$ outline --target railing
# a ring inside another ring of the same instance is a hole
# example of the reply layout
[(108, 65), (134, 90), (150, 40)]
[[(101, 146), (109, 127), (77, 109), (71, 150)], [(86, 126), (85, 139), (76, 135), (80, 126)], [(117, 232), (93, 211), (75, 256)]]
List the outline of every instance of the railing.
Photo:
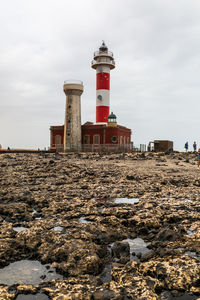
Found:
[(71, 79), (67, 80), (66, 81), (65, 79), (64, 84), (79, 84), (83, 85), (83, 82), (79, 80)]
[[(84, 152), (96, 152), (107, 153), (114, 152), (112, 153), (125, 152), (129, 152), (133, 150), (132, 144), (82, 144), (81, 147), (81, 151)], [(64, 152), (64, 148), (63, 144), (53, 144), (50, 148), (50, 149), (55, 151), (58, 152)]]
[(100, 64), (104, 64), (113, 65), (115, 66), (115, 61), (113, 60), (107, 61), (105, 57), (105, 59), (101, 58), (101, 61), (92, 60), (91, 64), (93, 65), (91, 66), (98, 64), (96, 65)]
[(133, 150), (135, 152), (145, 152), (146, 150), (146, 145), (145, 144), (135, 145), (134, 143)]
[(132, 151), (132, 145), (130, 144), (96, 144), (98, 145), (92, 144), (83, 144), (82, 147), (82, 151), (85, 152), (93, 152), (108, 153), (113, 152), (111, 153), (128, 152)]
[(64, 145), (62, 144), (53, 144), (52, 146), (51, 144), (50, 150), (53, 150), (57, 152), (64, 152)]
[[(144, 144), (137, 145), (127, 144), (82, 144), (81, 146), (81, 150), (79, 151), (86, 152), (98, 152), (103, 153), (103, 152), (107, 153), (114, 152), (112, 153), (125, 152), (145, 152), (146, 150), (146, 145)], [(50, 150), (53, 150), (57, 152), (64, 152), (64, 145), (62, 144), (53, 144), (50, 148)]]
[(107, 55), (113, 57), (113, 53), (109, 51), (104, 52), (102, 51), (103, 52), (99, 51), (95, 51), (94, 53), (94, 57), (101, 55), (104, 56), (102, 55)]

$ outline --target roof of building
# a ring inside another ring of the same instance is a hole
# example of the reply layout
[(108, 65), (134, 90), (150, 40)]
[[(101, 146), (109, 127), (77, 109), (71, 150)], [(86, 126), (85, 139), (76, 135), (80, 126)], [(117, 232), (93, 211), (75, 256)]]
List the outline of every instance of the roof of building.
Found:
[(50, 130), (56, 129), (59, 130), (64, 128), (64, 125), (60, 125), (56, 126), (52, 125), (54, 126), (50, 126)]
[(108, 117), (108, 119), (114, 119), (115, 118), (116, 119), (117, 118), (115, 114), (112, 112), (111, 113)]
[[(89, 122), (89, 121), (80, 126), (83, 128), (94, 129), (101, 128), (111, 128), (113, 127), (108, 127), (107, 124), (108, 123), (102, 124), (94, 124), (93, 122)], [(50, 126), (50, 130), (64, 130), (64, 125), (59, 125), (61, 126)], [(121, 130), (131, 131), (131, 129), (121, 125), (117, 124), (118, 125), (114, 128), (123, 129)]]
[[(91, 129), (95, 129), (99, 128), (97, 129), (103, 128), (101, 129), (105, 128), (111, 128), (113, 127), (108, 127), (107, 124), (108, 123), (102, 124), (97, 124), (99, 123), (95, 124), (90, 124), (86, 123), (82, 125), (82, 128), (87, 128), (93, 130)], [(121, 125), (116, 124), (118, 125), (114, 128), (116, 128), (121, 129), (127, 131), (131, 131), (131, 129)]]

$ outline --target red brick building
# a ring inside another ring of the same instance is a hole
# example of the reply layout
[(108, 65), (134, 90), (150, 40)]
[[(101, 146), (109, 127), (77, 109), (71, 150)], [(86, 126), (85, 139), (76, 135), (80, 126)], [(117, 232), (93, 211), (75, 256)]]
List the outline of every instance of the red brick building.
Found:
[[(132, 150), (131, 135), (131, 130), (123, 126), (117, 124), (116, 120), (116, 116), (112, 113), (108, 118), (108, 123), (102, 124), (94, 124), (91, 122), (87, 122), (81, 126), (82, 140), (82, 152), (101, 152), (103, 151), (108, 152), (118, 152), (123, 151), (127, 152)], [(52, 150), (63, 151), (64, 130), (64, 126), (50, 126), (51, 135), (51, 139), (50, 148)]]

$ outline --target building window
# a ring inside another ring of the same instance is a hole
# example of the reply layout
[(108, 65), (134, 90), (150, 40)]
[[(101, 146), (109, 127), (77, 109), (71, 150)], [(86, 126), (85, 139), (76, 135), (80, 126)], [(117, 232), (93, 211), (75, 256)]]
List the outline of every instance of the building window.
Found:
[(124, 135), (124, 144), (126, 144), (126, 137)]
[(90, 144), (90, 135), (84, 135), (83, 143), (86, 144)]
[(120, 136), (120, 144), (122, 144), (122, 138), (124, 137)]
[(60, 135), (56, 135), (55, 138), (55, 143), (56, 145), (60, 145), (61, 143), (61, 136)]
[(127, 137), (127, 144), (129, 144), (129, 137)]
[(94, 135), (93, 138), (93, 144), (100, 144), (100, 135)]
[(116, 143), (117, 142), (117, 138), (118, 137), (114, 136), (112, 138), (112, 143)]

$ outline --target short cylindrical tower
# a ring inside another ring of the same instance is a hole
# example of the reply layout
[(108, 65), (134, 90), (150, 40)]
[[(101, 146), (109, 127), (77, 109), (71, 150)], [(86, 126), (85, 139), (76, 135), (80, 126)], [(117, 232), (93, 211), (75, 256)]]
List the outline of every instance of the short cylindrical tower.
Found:
[(94, 59), (92, 62), (92, 68), (97, 70), (96, 71), (96, 123), (107, 123), (109, 114), (110, 100), (110, 70), (115, 68), (115, 62), (113, 57), (113, 53), (109, 51), (103, 40), (103, 42), (101, 46), (98, 51), (94, 53)]
[(111, 113), (108, 117), (108, 121), (107, 126), (112, 127), (117, 127), (117, 119), (116, 121), (117, 118), (115, 114), (114, 115), (112, 111)]
[(65, 81), (64, 84), (63, 89), (66, 95), (66, 105), (65, 114), (64, 135), (64, 150), (65, 152), (70, 151), (81, 151), (81, 95), (83, 92), (83, 83), (80, 81), (70, 80), (72, 81)]

